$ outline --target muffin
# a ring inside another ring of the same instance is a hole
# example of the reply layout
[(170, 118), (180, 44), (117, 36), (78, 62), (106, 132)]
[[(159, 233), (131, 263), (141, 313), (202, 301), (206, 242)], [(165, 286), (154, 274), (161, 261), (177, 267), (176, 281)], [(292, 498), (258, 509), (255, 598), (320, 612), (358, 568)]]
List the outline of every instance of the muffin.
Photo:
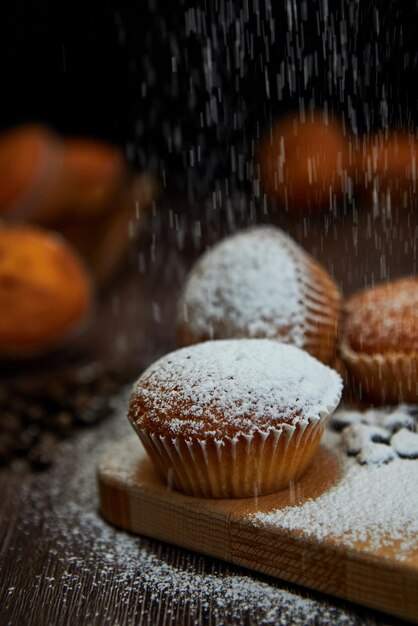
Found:
[(358, 383), (361, 392), (375, 401), (388, 403), (407, 402), (413, 403), (418, 402), (418, 278), (410, 277), (383, 284), (356, 294), (347, 300), (345, 307), (345, 320), (341, 346), (341, 355), (354, 381)]
[(416, 185), (416, 169), (417, 149), (414, 134), (405, 132), (393, 131), (389, 133), (385, 131), (363, 138), (360, 150), (354, 152), (357, 170), (363, 174), (358, 181), (361, 189), (369, 202), (373, 197), (383, 205), (390, 203), (393, 208), (406, 208), (412, 206)]
[(45, 128), (35, 125), (23, 125), (1, 133), (0, 140), (0, 213), (15, 220), (24, 220), (38, 209), (39, 205), (46, 201), (62, 163), (62, 148), (60, 140), (51, 132)]
[(332, 208), (333, 196), (342, 195), (347, 184), (347, 169), (349, 165), (349, 143), (345, 137), (342, 126), (336, 121), (326, 121), (318, 115), (303, 122), (298, 115), (292, 115), (281, 120), (270, 130), (260, 145), (258, 158), (261, 184), (270, 201), (290, 212), (297, 211), (302, 214), (318, 212)]
[(178, 345), (183, 346), (212, 339), (247, 338), (269, 338), (292, 344), (305, 350), (326, 364), (331, 364), (335, 356), (341, 305), (339, 289), (327, 272), (282, 231), (272, 226), (262, 226), (240, 232), (220, 242), (202, 256), (191, 271), (179, 301), (177, 319), (177, 335)]
[(90, 279), (76, 253), (61, 238), (37, 228), (20, 226), (12, 227), (3, 226), (0, 231), (0, 358), (24, 358), (37, 356), (61, 345), (68, 340), (85, 325), (90, 313), (92, 301), (92, 288)]
[(298, 348), (267, 339), (243, 339), (211, 341), (178, 350), (163, 357), (145, 371), (134, 386), (129, 408), (129, 419), (163, 480), (188, 495), (220, 498), (262, 495), (285, 487), (300, 477), (311, 463), (328, 419), (340, 400), (342, 384), (338, 374)]

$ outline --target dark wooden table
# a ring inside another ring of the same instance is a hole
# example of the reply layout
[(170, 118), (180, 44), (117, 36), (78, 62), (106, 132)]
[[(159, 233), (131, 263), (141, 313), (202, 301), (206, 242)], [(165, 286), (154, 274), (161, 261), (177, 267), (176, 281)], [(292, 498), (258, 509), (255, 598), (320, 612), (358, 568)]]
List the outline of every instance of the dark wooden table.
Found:
[[(114, 415), (100, 424), (78, 433), (58, 445), (54, 467), (42, 473), (32, 473), (21, 463), (0, 472), (0, 623), (16, 625), (155, 624), (396, 624), (394, 619), (222, 563), (218, 561), (140, 537), (134, 537), (109, 527), (98, 515), (95, 476), (96, 463), (101, 454), (129, 431), (125, 413), (126, 390), (116, 399)], [(151, 361), (175, 346), (173, 322), (176, 298), (190, 264), (207, 243), (214, 241), (229, 230), (260, 221), (274, 221), (283, 227), (330, 270), (347, 294), (366, 284), (417, 272), (417, 243), (418, 215), (415, 210), (341, 210), (340, 214), (298, 219), (277, 215), (265, 216), (262, 210), (236, 210), (226, 216), (223, 208), (201, 207), (184, 208), (178, 201), (163, 201), (151, 218), (148, 231), (131, 247), (128, 266), (102, 298), (94, 326), (82, 344), (70, 354), (58, 356), (36, 366), (48, 376), (63, 364), (93, 359), (123, 370), (132, 379)], [(31, 374), (30, 368), (2, 368), (4, 377)]]

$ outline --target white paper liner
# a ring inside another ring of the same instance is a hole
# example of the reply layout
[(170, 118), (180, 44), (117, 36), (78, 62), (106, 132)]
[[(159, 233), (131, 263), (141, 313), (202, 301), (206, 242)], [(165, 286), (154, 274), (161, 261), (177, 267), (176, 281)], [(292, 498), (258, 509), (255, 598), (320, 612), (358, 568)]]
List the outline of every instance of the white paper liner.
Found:
[(378, 402), (385, 403), (418, 403), (418, 353), (369, 354), (356, 352), (350, 346), (345, 336), (340, 344), (340, 354), (349, 372), (359, 387), (361, 393)]
[(257, 430), (250, 434), (239, 434), (234, 437), (226, 437), (222, 439), (206, 438), (183, 439), (179, 437), (171, 438), (155, 434), (133, 422), (133, 426), (159, 473), (169, 489), (173, 486), (180, 491), (193, 496), (223, 498), (258, 496), (284, 488), (301, 476), (311, 463), (327, 421), (339, 402), (340, 394), (337, 394), (334, 402), (322, 410), (316, 419), (300, 419), (295, 425), (285, 424), (265, 431)]

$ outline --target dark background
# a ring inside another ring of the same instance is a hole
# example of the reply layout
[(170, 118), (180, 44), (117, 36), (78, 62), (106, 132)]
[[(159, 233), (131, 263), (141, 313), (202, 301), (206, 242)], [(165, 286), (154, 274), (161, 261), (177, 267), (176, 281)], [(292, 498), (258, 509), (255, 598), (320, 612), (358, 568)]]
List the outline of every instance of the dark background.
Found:
[(251, 165), (257, 139), (274, 118), (289, 110), (327, 109), (342, 115), (351, 131), (361, 133), (387, 127), (413, 128), (417, 122), (417, 7), (415, 1), (389, 2), (324, 1), (216, 0), (198, 2), (147, 0), (121, 3), (107, 0), (87, 3), (6, 1), (3, 7), (1, 118), (1, 128), (32, 120), (44, 122), (64, 134), (81, 134), (103, 138), (125, 147), (128, 158), (138, 167), (148, 167), (162, 175), (168, 186), (206, 193), (216, 181), (227, 179), (238, 185), (246, 185), (251, 177)]

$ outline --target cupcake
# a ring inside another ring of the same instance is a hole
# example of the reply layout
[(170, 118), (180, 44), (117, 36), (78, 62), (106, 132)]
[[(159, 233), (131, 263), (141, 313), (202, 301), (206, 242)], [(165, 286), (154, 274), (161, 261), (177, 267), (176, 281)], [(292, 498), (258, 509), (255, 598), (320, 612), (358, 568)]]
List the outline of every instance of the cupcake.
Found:
[(340, 400), (342, 384), (338, 374), (298, 348), (267, 339), (243, 339), (206, 342), (178, 350), (163, 357), (145, 371), (134, 386), (129, 408), (129, 419), (163, 480), (188, 495), (220, 498), (257, 496), (283, 488), (299, 478), (311, 464), (326, 424)]
[(345, 306), (345, 320), (340, 353), (354, 381), (358, 383), (361, 393), (378, 402), (395, 403), (402, 401), (413, 403), (418, 402), (418, 281), (415, 276), (383, 284), (356, 294), (349, 299)]
[(177, 328), (178, 345), (183, 346), (212, 339), (247, 338), (269, 338), (292, 344), (305, 350), (326, 364), (332, 364), (335, 355), (341, 304), (339, 289), (328, 273), (283, 232), (275, 227), (263, 226), (238, 233), (221, 241), (200, 258), (190, 273), (178, 305)]

